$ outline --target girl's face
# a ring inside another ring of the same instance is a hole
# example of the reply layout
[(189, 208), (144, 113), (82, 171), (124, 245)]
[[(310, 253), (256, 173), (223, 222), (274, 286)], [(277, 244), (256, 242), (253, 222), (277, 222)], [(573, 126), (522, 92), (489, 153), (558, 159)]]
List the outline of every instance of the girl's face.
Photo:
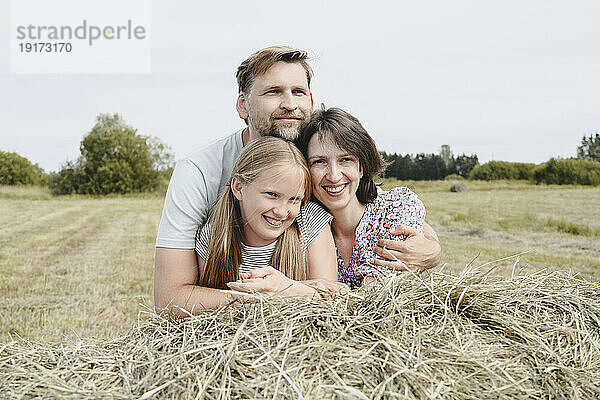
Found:
[(356, 193), (362, 173), (362, 169), (356, 156), (341, 148), (327, 135), (320, 141), (318, 132), (309, 141), (307, 150), (308, 162), (312, 183), (312, 190), (315, 197), (331, 212), (341, 209), (357, 201)]
[(273, 242), (291, 225), (298, 214), (304, 195), (304, 176), (302, 170), (297, 165), (285, 165), (270, 168), (264, 171), (251, 183), (245, 184), (236, 179), (232, 179), (231, 186), (233, 193), (239, 201), (243, 221), (244, 241), (246, 245), (258, 247), (267, 245)]

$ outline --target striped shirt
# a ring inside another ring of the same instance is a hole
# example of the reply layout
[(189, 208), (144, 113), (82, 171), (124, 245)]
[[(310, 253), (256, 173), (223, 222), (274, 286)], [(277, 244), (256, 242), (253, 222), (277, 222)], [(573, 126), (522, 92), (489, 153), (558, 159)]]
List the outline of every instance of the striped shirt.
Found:
[[(331, 221), (333, 217), (319, 205), (313, 202), (308, 202), (306, 206), (302, 206), (296, 219), (301, 235), (302, 252), (304, 253), (308, 247), (319, 234)], [(254, 247), (246, 245), (242, 242), (242, 263), (239, 267), (239, 272), (244, 273), (248, 272), (253, 269), (269, 266), (271, 257), (277, 241), (268, 245), (260, 247)], [(195, 249), (197, 254), (204, 260), (208, 260), (208, 254), (210, 227), (210, 223), (206, 223), (196, 234), (196, 242)]]

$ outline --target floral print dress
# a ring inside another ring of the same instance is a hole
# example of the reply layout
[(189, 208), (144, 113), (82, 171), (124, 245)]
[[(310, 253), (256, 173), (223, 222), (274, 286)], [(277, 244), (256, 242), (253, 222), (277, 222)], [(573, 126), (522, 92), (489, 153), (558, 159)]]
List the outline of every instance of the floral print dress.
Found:
[(406, 240), (406, 235), (393, 236), (389, 233), (390, 229), (400, 224), (412, 227), (423, 233), (423, 226), (425, 219), (425, 209), (423, 204), (416, 194), (406, 187), (398, 187), (386, 192), (380, 192), (374, 202), (367, 204), (362, 218), (355, 231), (355, 242), (349, 264), (345, 265), (341, 256), (336, 248), (338, 259), (338, 280), (349, 285), (352, 290), (361, 285), (365, 276), (373, 276), (384, 278), (395, 276), (398, 272), (371, 264), (368, 260), (381, 257), (373, 252), (374, 247), (379, 239), (385, 239)]

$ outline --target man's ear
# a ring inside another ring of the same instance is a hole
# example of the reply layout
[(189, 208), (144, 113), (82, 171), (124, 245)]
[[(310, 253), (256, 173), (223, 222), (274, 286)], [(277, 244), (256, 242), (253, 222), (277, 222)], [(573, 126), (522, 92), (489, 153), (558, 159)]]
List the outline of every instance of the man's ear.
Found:
[(310, 96), (311, 104), (311, 110), (315, 109), (314, 108), (314, 101), (312, 92), (309, 92)]
[(231, 191), (238, 201), (242, 201), (243, 196), (242, 193), (242, 189), (243, 185), (242, 184), (239, 180), (234, 177), (234, 178), (231, 179), (230, 183)]
[(236, 109), (240, 118), (245, 120), (246, 119), (247, 119), (249, 115), (247, 109), (247, 102), (246, 95), (242, 92), (240, 92), (237, 99), (236, 104)]

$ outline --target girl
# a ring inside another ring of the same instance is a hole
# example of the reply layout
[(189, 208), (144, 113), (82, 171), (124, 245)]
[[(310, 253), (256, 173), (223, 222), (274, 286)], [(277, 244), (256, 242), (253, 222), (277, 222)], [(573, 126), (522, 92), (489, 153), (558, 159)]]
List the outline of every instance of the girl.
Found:
[[(306, 162), (298, 149), (291, 143), (275, 137), (261, 137), (246, 146), (234, 166), (230, 181), (221, 194), (208, 221), (198, 232), (196, 238), (196, 250), (199, 265), (198, 284), (203, 293), (201, 304), (194, 305), (204, 309), (217, 307), (230, 301), (231, 297), (223, 289), (229, 287), (246, 291), (255, 290), (287, 296), (315, 295), (317, 290), (301, 282), (309, 280), (337, 281), (337, 273), (334, 247), (329, 225), (332, 216), (315, 203), (308, 202), (311, 193), (310, 176)], [(190, 306), (186, 304), (185, 309), (192, 310)]]
[[(389, 231), (399, 225), (405, 225), (405, 230), (423, 232), (425, 209), (417, 195), (405, 187), (395, 188), (388, 192), (379, 191), (374, 182), (373, 178), (384, 169), (384, 163), (372, 139), (357, 119), (343, 110), (336, 108), (316, 110), (299, 139), (299, 146), (307, 158), (312, 180), (312, 194), (333, 216), (332, 228), (338, 257), (339, 280), (353, 288), (361, 285), (366, 277), (389, 277), (395, 275), (394, 269), (404, 269), (402, 263), (385, 260), (375, 254), (373, 250), (379, 239), (393, 239)], [(394, 238), (405, 239), (404, 234)]]

